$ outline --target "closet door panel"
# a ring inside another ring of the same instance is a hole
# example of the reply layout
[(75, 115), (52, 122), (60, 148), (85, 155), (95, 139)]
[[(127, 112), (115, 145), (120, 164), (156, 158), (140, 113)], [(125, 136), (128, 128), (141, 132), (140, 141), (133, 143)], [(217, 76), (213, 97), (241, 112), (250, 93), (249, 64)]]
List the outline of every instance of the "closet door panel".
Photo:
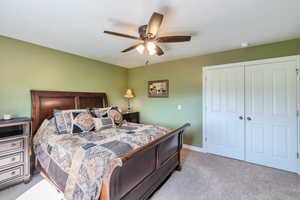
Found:
[(235, 66), (228, 68), (206, 70), (206, 85), (205, 89), (206, 99), (206, 107), (205, 105), (206, 112), (205, 116), (206, 138), (207, 139), (206, 144), (209, 152), (212, 153), (238, 159), (244, 159), (244, 120), (239, 118), (244, 116), (244, 70), (243, 66)]
[(268, 63), (251, 65), (245, 67), (246, 81), (245, 89), (246, 111), (246, 160), (255, 163), (277, 168), (291, 171), (295, 171), (297, 166), (297, 118), (296, 114), (297, 106), (297, 92), (296, 61), (284, 61), (286, 62)]

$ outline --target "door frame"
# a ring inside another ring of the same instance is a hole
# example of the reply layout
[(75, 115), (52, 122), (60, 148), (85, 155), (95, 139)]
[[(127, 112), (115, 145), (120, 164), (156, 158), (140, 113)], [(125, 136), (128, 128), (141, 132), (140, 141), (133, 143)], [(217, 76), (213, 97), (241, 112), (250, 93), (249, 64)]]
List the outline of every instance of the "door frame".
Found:
[[(298, 112), (297, 110), (298, 114), (298, 136), (297, 134), (298, 138), (298, 154), (300, 157), (299, 152), (300, 154), (300, 56), (298, 56), (297, 63), (298, 74), (297, 79), (297, 106)], [(300, 159), (298, 156), (298, 169), (297, 174), (300, 175)]]
[[(206, 139), (208, 135), (207, 136), (206, 125), (206, 75), (207, 71), (215, 69), (228, 68), (236, 67), (239, 66), (243, 66), (244, 68), (244, 74), (245, 72), (245, 68), (248, 66), (259, 64), (276, 63), (281, 62), (292, 61), (296, 61), (296, 66), (298, 70), (297, 83), (297, 95), (296, 93), (297, 99), (297, 104), (296, 113), (298, 110), (297, 125), (297, 136), (298, 140), (297, 143), (298, 155), (300, 152), (300, 55), (294, 55), (296, 56), (291, 56), (272, 58), (257, 60), (242, 62), (226, 64), (217, 65), (209, 66), (203, 66), (202, 69), (202, 93), (203, 97), (202, 104), (202, 142), (204, 150), (209, 153)], [(298, 158), (298, 164), (297, 168), (295, 172), (299, 175), (300, 175), (300, 158)], [(243, 151), (246, 151), (246, 147), (245, 150)]]

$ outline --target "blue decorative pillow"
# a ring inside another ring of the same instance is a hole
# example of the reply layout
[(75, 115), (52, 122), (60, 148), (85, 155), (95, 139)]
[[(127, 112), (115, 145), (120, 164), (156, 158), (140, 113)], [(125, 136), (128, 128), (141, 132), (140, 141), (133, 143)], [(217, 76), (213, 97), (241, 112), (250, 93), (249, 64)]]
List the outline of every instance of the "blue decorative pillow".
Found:
[(88, 110), (84, 109), (74, 109), (70, 110), (54, 110), (53, 114), (55, 119), (57, 130), (59, 135), (60, 134), (71, 133), (72, 127), (72, 122), (71, 113), (74, 112), (83, 112), (88, 113)]
[(71, 113), (72, 125), (71, 132), (72, 134), (77, 133), (83, 133), (93, 131), (95, 130), (95, 127), (92, 115), (88, 112), (73, 112)]
[(93, 118), (96, 131), (100, 130), (104, 128), (111, 128), (115, 126), (113, 119), (108, 117), (103, 117), (101, 118)]
[(90, 112), (93, 117), (96, 118), (108, 117), (108, 111), (113, 107), (106, 107), (104, 108), (94, 108), (90, 109)]

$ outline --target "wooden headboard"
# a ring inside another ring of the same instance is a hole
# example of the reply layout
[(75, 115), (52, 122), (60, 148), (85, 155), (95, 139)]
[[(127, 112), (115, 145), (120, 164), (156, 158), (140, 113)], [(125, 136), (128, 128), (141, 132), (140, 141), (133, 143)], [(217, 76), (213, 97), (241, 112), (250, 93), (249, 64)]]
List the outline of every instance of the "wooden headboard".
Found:
[(54, 109), (61, 109), (59, 110), (68, 109), (80, 109), (98, 107), (96, 108), (107, 107), (108, 103), (107, 97), (105, 93), (98, 93), (76, 92), (72, 92), (50, 91), (45, 91), (31, 90), (32, 108), (32, 131), (34, 135), (35, 133), (43, 121), (45, 119), (52, 115)]

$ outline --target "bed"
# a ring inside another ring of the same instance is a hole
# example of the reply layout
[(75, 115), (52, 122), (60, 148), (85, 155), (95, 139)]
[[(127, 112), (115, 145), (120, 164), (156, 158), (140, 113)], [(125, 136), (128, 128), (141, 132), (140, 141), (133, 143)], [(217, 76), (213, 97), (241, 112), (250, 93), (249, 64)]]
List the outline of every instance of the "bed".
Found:
[[(159, 137), (154, 139), (150, 142), (138, 147), (133, 150), (119, 156), (118, 159), (121, 163), (111, 164), (108, 171), (107, 169), (102, 176), (102, 183), (99, 189), (99, 200), (137, 200), (148, 199), (151, 195), (167, 178), (175, 170), (181, 170), (180, 152), (182, 148), (182, 137), (184, 130), (191, 125), (187, 123), (181, 127), (171, 131), (166, 132)], [(69, 109), (99, 108), (108, 106), (108, 101), (105, 93), (66, 92), (46, 91), (31, 91), (32, 103), (32, 130), (34, 135), (41, 125), (48, 117), (52, 115), (54, 109), (58, 109), (62, 110)], [(51, 177), (43, 167), (38, 159), (36, 159), (36, 167), (51, 181)], [(138, 126), (140, 125), (130, 124), (126, 126)]]

